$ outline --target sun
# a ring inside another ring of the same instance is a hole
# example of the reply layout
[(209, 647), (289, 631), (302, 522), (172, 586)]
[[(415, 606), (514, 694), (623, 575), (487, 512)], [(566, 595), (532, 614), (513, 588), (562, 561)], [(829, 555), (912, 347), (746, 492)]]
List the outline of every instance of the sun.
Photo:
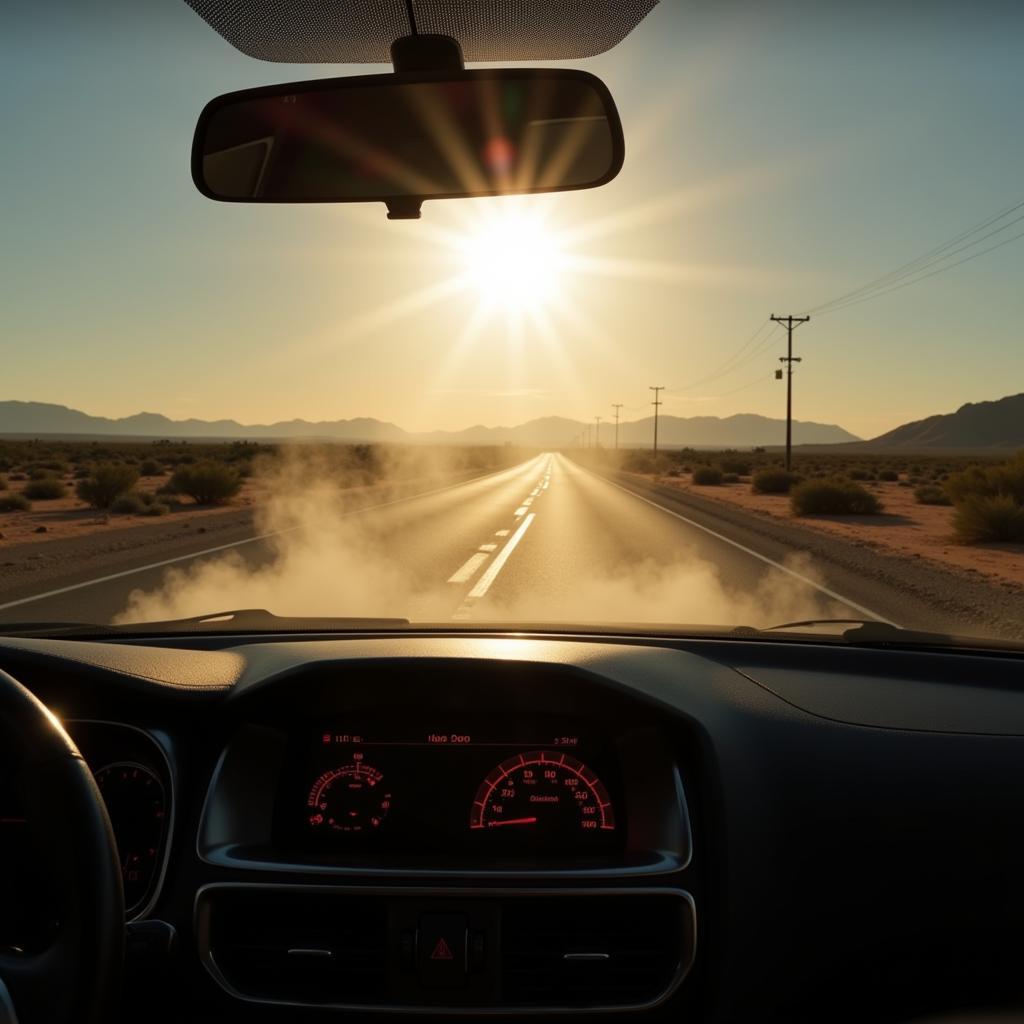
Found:
[(565, 286), (564, 278), (568, 257), (558, 231), (538, 211), (520, 208), (513, 210), (495, 211), (472, 226), (456, 243), (456, 253), (463, 281), (468, 289), (476, 293), (482, 305), (492, 312), (542, 312)]

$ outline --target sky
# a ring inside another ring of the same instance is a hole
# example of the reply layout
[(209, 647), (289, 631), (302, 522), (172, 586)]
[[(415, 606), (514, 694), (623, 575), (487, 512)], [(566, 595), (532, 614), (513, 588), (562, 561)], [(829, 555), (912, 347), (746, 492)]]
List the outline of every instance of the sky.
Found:
[[(241, 55), (180, 1), (37, 0), (6, 16), (0, 47), (0, 398), (58, 402), (96, 415), (121, 416), (143, 411), (254, 423), (374, 416), (413, 430), (511, 424), (550, 414), (590, 420), (622, 402), (625, 420), (651, 413), (649, 385), (665, 385), (663, 412), (675, 415), (785, 414), (784, 386), (773, 378), (783, 339), (762, 329), (768, 315), (803, 312), (858, 287), (1024, 199), (1024, 62), (1019, 57), (1024, 8), (1003, 1), (830, 4), (821, 0), (665, 0), (622, 44), (598, 58), (571, 63), (601, 76), (616, 99), (627, 135), (625, 168), (606, 188), (562, 195), (427, 203), (421, 221), (387, 222), (383, 206), (252, 206), (214, 203), (197, 194), (187, 169), (194, 123), (205, 102), (221, 92), (284, 81), (389, 70), (375, 67), (270, 64)], [(945, 273), (846, 309), (815, 316), (795, 334), (794, 414), (871, 437), (903, 422), (1024, 390), (1022, 239)], [(464, 284), (468, 265), (501, 268), (521, 224), (538, 225), (539, 265), (555, 268), (516, 300), (494, 302), (492, 273)]]

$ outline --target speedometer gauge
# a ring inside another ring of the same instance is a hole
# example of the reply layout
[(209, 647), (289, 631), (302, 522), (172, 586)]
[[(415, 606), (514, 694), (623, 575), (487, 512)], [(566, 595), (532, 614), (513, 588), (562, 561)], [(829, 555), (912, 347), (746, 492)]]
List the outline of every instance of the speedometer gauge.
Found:
[(499, 764), (483, 781), (477, 791), (470, 814), (470, 828), (484, 830), (500, 828), (517, 832), (542, 834), (547, 838), (614, 831), (616, 826), (613, 806), (607, 790), (595, 773), (582, 762), (563, 752), (539, 750), (515, 755)]

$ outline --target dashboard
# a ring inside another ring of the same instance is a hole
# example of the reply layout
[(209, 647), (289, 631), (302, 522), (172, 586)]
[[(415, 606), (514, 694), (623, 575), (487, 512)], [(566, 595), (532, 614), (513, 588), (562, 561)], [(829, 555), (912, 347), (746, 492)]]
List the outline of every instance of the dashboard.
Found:
[[(908, 1020), (939, 1007), (1024, 1003), (1019, 963), (1024, 951), (1024, 844), (1018, 820), (1024, 801), (1024, 705), (1018, 661), (1008, 656), (837, 649), (827, 645), (637, 638), (382, 635), (339, 638), (184, 638), (144, 644), (0, 639), (0, 662), (60, 714), (91, 768), (110, 811), (125, 881), (129, 954), (126, 1016), (159, 1022), (365, 1018), (366, 1014), (505, 1015), (616, 1014), (703, 1021)], [(45, 861), (9, 787), (0, 791), (0, 947), (41, 949), (60, 922), (60, 902), (47, 888)]]

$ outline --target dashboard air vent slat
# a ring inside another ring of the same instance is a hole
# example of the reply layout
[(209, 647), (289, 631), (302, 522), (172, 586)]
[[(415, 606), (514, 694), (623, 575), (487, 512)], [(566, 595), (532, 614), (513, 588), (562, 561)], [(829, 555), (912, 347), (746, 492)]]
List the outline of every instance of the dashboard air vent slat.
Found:
[(502, 917), (502, 993), (507, 1004), (578, 1007), (631, 1006), (655, 1001), (671, 986), (683, 955), (684, 937), (681, 902), (673, 896), (648, 895), (526, 900), (505, 904)]

